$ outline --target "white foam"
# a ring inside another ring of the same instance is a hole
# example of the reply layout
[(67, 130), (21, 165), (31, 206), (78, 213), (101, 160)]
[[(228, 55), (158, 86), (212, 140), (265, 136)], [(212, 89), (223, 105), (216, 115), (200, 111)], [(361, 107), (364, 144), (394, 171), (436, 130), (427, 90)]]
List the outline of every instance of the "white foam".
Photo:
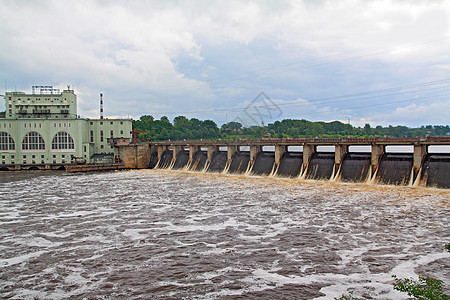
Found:
[(406, 261), (401, 262), (395, 267), (391, 270), (390, 274), (395, 275), (398, 277), (411, 277), (418, 280), (418, 276), (415, 272), (415, 269), (420, 266), (429, 264), (437, 260), (446, 258), (450, 258), (450, 252), (443, 252), (441, 253), (433, 253), (421, 256), (419, 258), (413, 259)]
[(0, 259), (0, 268), (8, 267), (14, 265), (22, 263), (34, 258), (41, 256), (43, 254), (49, 252), (47, 251), (37, 251), (35, 252), (34, 252), (6, 259)]

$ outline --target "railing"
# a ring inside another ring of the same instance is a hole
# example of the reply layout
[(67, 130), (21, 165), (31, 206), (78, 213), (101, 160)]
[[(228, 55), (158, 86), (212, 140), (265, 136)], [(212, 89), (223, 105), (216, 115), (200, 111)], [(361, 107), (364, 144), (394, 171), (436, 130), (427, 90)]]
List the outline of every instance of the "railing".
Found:
[(37, 109), (33, 110), (33, 113), (38, 114), (50, 114), (50, 109)]

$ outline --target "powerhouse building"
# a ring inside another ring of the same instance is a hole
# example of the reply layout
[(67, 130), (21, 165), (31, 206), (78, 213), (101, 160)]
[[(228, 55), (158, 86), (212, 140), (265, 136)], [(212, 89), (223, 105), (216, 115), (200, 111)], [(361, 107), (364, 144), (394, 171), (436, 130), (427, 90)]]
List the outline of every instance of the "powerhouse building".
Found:
[(107, 142), (108, 138), (119, 138), (132, 139), (132, 119), (109, 119), (105, 118), (95, 119), (82, 118), (77, 115), (77, 97), (73, 90), (69, 87), (61, 92), (51, 86), (33, 86), (31, 94), (20, 92), (5, 92), (5, 114), (0, 116), (0, 164), (7, 165), (26, 165), (41, 164), (46, 165), (72, 163), (105, 163), (114, 161), (114, 148)]

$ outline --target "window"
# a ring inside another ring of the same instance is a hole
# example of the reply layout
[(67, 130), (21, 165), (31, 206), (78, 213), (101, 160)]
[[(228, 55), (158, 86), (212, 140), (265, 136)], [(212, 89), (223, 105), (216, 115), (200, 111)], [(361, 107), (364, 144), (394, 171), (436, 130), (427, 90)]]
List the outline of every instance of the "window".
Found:
[(90, 125), (93, 125), (93, 122), (90, 122)]
[(0, 150), (15, 150), (15, 144), (13, 139), (9, 133), (4, 132), (0, 132)]
[(100, 142), (103, 142), (104, 140), (103, 131), (100, 131)]
[(110, 122), (110, 125), (113, 125), (113, 122)]
[(122, 122), (121, 120), (120, 125), (123, 125), (123, 121)]
[(66, 132), (58, 132), (54, 137), (52, 141), (52, 149), (54, 150), (73, 149), (74, 149), (74, 141), (70, 135)]
[(104, 149), (104, 145), (101, 145), (101, 149)]
[(110, 136), (113, 137), (114, 135), (114, 131), (112, 129), (110, 132)]
[(94, 135), (93, 131), (90, 131), (90, 142), (93, 143), (94, 141)]
[(103, 122), (100, 122), (100, 125), (103, 125)]
[(120, 134), (123, 135), (123, 130), (122, 131), (121, 129)]
[(40, 134), (36, 132), (28, 132), (30, 133), (26, 134), (22, 142), (22, 150), (45, 150), (45, 144), (44, 140)]

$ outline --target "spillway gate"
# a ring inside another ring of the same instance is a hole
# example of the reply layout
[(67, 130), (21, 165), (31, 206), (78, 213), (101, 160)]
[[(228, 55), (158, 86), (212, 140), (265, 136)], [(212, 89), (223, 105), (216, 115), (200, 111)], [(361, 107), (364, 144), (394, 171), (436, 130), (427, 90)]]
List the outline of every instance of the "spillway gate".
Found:
[[(419, 186), (434, 186), (444, 188), (450, 188), (450, 151), (434, 151), (430, 153), (429, 146), (450, 147), (450, 137), (420, 137), (418, 138), (380, 138), (358, 139), (349, 138), (329, 139), (308, 138), (304, 139), (268, 139), (250, 140), (242, 139), (231, 141), (176, 141), (150, 142), (150, 152), (153, 159), (150, 167), (165, 169), (174, 169), (191, 171), (215, 172), (312, 179), (389, 184)], [(412, 151), (396, 152), (385, 151), (390, 146), (409, 146)], [(354, 146), (365, 146), (371, 150), (355, 152), (348, 150)]]

